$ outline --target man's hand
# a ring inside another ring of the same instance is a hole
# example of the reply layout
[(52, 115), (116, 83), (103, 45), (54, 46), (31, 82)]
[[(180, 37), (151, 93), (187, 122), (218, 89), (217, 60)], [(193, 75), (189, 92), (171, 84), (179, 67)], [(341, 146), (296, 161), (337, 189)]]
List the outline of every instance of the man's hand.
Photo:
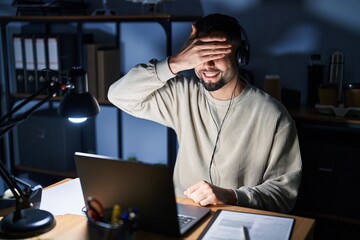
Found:
[(184, 195), (191, 199), (195, 202), (200, 204), (201, 206), (225, 204), (236, 205), (237, 200), (234, 191), (231, 189), (227, 189), (218, 187), (203, 180), (192, 186), (188, 188), (187, 189), (184, 193)]
[(194, 25), (192, 25), (192, 32), (184, 46), (177, 54), (169, 58), (169, 66), (172, 72), (175, 74), (181, 71), (186, 70), (192, 69), (201, 64), (208, 61), (211, 61), (223, 58), (225, 55), (231, 52), (231, 44), (227, 40), (225, 36), (221, 35), (212, 34), (211, 36), (199, 36), (196, 29)]

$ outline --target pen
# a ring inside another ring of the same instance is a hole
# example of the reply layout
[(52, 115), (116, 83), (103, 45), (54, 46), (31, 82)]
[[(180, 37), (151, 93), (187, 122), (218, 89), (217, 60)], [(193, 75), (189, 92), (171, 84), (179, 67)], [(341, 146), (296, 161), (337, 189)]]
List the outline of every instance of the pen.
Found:
[(120, 208), (121, 207), (117, 204), (114, 204), (112, 211), (112, 214), (111, 223), (115, 225), (119, 224)]

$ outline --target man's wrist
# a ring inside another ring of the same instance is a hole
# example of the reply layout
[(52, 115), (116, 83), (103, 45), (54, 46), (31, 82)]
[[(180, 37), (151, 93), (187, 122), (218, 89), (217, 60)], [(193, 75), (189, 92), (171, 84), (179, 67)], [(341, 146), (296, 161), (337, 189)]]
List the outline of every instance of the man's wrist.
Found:
[(178, 69), (177, 64), (174, 60), (174, 57), (172, 56), (171, 55), (168, 59), (168, 63), (170, 71), (175, 75), (179, 72), (181, 71), (179, 70)]
[(230, 200), (229, 204), (234, 205), (238, 205), (238, 197), (236, 192), (235, 189), (230, 189), (232, 190), (228, 192), (232, 193), (230, 195), (230, 199), (228, 200)]

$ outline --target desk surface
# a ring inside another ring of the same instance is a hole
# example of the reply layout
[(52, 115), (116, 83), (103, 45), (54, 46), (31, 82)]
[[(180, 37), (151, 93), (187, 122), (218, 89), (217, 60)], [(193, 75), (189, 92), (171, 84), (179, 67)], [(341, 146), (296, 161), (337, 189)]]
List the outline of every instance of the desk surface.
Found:
[[(220, 209), (260, 214), (265, 214), (269, 215), (291, 217), (295, 219), (292, 235), (291, 239), (312, 239), (313, 231), (315, 224), (315, 220), (307, 218), (271, 212), (235, 206), (225, 205), (219, 206), (211, 206), (211, 213), (205, 220), (201, 222), (199, 226), (188, 233), (183, 239), (197, 239), (215, 212)], [(36, 240), (60, 239), (77, 240), (89, 239), (87, 231), (87, 222), (85, 216), (66, 214), (68, 215), (56, 216), (56, 221), (57, 223), (55, 228), (48, 232), (31, 239)], [(169, 236), (166, 236), (143, 231), (136, 231), (136, 239), (169, 239)], [(197, 205), (190, 200), (185, 198), (177, 198), (178, 203)]]

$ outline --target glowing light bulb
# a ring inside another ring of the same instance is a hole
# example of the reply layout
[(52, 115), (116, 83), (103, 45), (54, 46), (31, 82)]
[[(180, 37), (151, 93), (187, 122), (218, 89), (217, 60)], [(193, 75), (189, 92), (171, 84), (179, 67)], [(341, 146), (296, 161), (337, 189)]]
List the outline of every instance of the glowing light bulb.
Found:
[(69, 121), (75, 123), (82, 123), (88, 119), (85, 117), (81, 118), (68, 118)]

